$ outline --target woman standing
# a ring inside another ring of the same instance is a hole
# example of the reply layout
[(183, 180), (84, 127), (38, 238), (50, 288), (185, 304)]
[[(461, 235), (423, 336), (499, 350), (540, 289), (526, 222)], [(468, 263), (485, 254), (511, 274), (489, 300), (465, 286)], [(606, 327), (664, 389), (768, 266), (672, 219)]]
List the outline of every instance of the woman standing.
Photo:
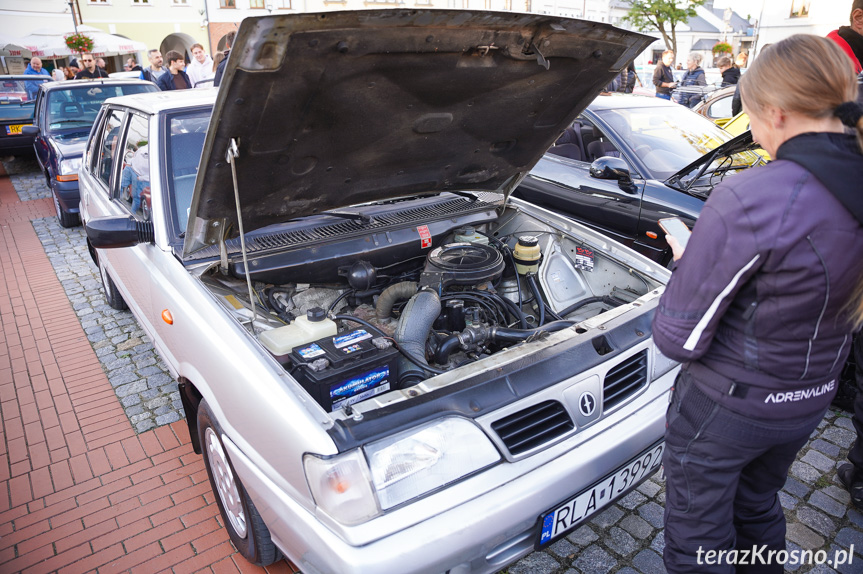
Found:
[[(687, 70), (680, 82), (680, 86), (685, 87), (699, 87), (707, 85), (705, 72), (700, 66), (702, 59), (701, 55), (692, 52), (687, 59)], [(694, 90), (689, 92), (684, 92), (679, 95), (679, 103), (688, 107), (693, 107), (702, 100), (703, 92), (698, 88), (694, 88)]]
[[(785, 549), (785, 519), (777, 495), (798, 452), (822, 418), (835, 393), (838, 376), (849, 351), (852, 331), (863, 322), (863, 199), (859, 182), (863, 180), (863, 128), (855, 75), (847, 57), (829, 39), (798, 34), (766, 48), (739, 82), (745, 111), (750, 115), (753, 136), (776, 161), (726, 179), (714, 189), (704, 206), (684, 254), (673, 237), (669, 239), (679, 263), (660, 302), (654, 323), (654, 338), (662, 353), (685, 364), (674, 388), (667, 415), (666, 450), (663, 461), (667, 479), (664, 559), (668, 572), (784, 572), (775, 554), (770, 564), (744, 565), (741, 560)], [(717, 564), (705, 563), (706, 551), (733, 551)], [(845, 134), (843, 124), (856, 127), (856, 136)]]

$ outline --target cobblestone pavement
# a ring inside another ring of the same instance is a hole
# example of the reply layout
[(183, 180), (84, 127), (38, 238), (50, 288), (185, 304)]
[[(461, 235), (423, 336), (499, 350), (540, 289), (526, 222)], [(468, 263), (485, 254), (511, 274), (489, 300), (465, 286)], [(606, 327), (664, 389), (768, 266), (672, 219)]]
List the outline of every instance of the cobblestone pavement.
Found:
[(26, 201), (51, 197), (51, 190), (47, 185), (44, 177), (39, 168), (38, 161), (33, 157), (16, 157), (10, 161), (3, 161), (3, 165), (12, 182), (21, 201)]
[[(138, 432), (179, 420), (183, 413), (175, 384), (130, 312), (113, 311), (105, 302), (96, 267), (91, 262), (84, 243), (82, 228), (62, 229), (53, 217), (34, 221), (35, 230), (127, 415)], [(848, 493), (838, 483), (834, 470), (843, 463), (856, 434), (848, 413), (830, 410), (791, 468), (788, 480), (779, 496), (788, 521), (787, 540), (789, 550), (823, 551), (825, 560), (833, 560), (838, 550), (847, 554), (852, 547), (850, 564), (786, 564), (786, 572), (825, 574), (863, 574), (863, 515), (850, 504)], [(654, 475), (631, 493), (567, 536), (541, 552), (535, 552), (500, 572), (509, 574), (660, 574), (665, 572), (662, 562), (664, 481)], [(19, 193), (42, 193), (27, 189), (34, 176), (23, 169), (12, 179)]]

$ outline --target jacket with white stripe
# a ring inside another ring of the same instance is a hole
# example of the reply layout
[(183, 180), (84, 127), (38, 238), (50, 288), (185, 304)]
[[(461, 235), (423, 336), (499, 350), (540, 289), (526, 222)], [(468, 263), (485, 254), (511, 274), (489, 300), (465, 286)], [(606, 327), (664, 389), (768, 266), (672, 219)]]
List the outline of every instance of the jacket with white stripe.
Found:
[[(664, 355), (684, 363), (697, 385), (714, 400), (742, 414), (771, 418), (805, 416), (826, 408), (834, 396), (839, 374), (850, 349), (851, 329), (846, 307), (863, 272), (863, 226), (819, 178), (831, 185), (832, 175), (811, 173), (793, 161), (781, 159), (726, 179), (714, 189), (699, 217), (687, 247), (661, 299), (654, 321), (654, 340)], [(853, 179), (856, 168), (863, 166), (863, 157), (855, 148), (857, 167), (836, 175), (847, 181), (851, 177), (858, 194), (862, 192), (861, 179)], [(847, 152), (846, 146), (857, 142), (829, 137), (829, 142)]]

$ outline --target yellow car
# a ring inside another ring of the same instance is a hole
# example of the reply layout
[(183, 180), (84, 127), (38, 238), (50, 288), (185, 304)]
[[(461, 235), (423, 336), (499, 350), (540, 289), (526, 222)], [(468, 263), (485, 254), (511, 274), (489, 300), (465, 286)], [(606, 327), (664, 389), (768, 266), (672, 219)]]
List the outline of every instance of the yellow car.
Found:
[[(734, 136), (736, 136), (750, 129), (750, 121), (748, 116), (745, 112), (741, 112), (729, 120), (722, 127)], [(769, 155), (765, 150), (760, 148), (753, 150), (764, 158), (764, 159), (769, 161), (771, 159)]]

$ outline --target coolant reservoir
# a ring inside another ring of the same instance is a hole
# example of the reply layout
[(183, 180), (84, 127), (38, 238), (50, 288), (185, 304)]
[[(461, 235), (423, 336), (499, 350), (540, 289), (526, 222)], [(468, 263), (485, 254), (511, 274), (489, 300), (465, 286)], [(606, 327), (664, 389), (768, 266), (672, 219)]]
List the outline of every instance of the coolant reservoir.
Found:
[(319, 306), (308, 311), (306, 316), (297, 317), (291, 324), (271, 330), (263, 331), (258, 338), (264, 346), (278, 358), (291, 352), (294, 347), (319, 340), (323, 338), (337, 334), (337, 324), (326, 317), (326, 312)]
[(515, 260), (517, 272), (521, 275), (537, 272), (541, 256), (541, 251), (538, 238), (534, 236), (526, 236), (519, 237), (514, 249), (513, 254)]

